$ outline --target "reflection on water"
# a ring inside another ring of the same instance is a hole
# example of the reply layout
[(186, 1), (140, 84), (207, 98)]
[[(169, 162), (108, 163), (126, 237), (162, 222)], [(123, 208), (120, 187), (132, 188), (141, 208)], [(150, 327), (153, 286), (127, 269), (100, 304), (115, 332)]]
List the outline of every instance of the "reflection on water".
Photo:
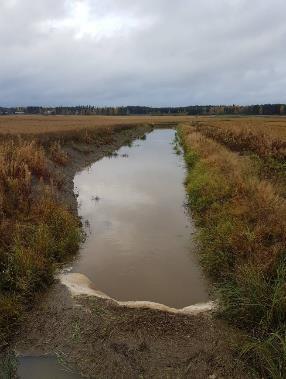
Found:
[(195, 254), (196, 246), (192, 240), (193, 224), (184, 209), (185, 193), (183, 182), (186, 174), (182, 157), (175, 154), (171, 144), (175, 134), (175, 130), (155, 130), (147, 136), (146, 141), (138, 140), (130, 147), (124, 147), (119, 150), (117, 157), (102, 159), (77, 175), (74, 181), (76, 190), (79, 194), (79, 212), (83, 219), (88, 220), (87, 237), (78, 260), (74, 266), (73, 271), (85, 274), (94, 282), (96, 288), (119, 300), (145, 300), (157, 302), (176, 307), (181, 307), (208, 300), (206, 286)]
[(18, 369), (17, 374), (19, 379), (79, 379), (83, 377), (75, 373), (70, 369), (61, 365), (55, 357), (20, 357), (18, 360)]

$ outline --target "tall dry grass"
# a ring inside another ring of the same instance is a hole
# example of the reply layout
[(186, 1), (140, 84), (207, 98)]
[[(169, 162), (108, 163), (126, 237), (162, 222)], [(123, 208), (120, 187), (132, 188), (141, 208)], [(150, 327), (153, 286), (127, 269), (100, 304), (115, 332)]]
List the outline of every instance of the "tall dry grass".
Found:
[[(190, 132), (186, 141), (199, 156), (200, 160), (198, 169), (206, 174), (201, 176), (201, 182), (191, 183), (189, 190), (193, 195), (193, 209), (197, 211), (199, 218), (209, 217), (208, 207), (213, 206), (223, 208), (227, 205), (227, 210), (235, 223), (235, 228), (231, 237), (231, 242), (236, 259), (242, 256), (256, 261), (260, 265), (271, 266), (285, 249), (286, 237), (286, 201), (277, 192), (272, 184), (256, 177), (251, 160), (233, 153), (214, 141), (196, 132)], [(194, 169), (189, 175), (196, 175)]]
[(230, 148), (237, 151), (243, 152), (243, 151), (255, 153), (262, 158), (273, 158), (281, 162), (285, 162), (286, 158), (286, 121), (282, 121), (275, 123), (267, 121), (258, 118), (256, 119), (249, 119), (213, 120), (201, 121), (194, 124), (199, 132), (207, 137), (208, 137), (226, 145)]
[[(64, 206), (57, 202), (53, 185), (53, 174), (49, 169), (49, 159), (43, 147), (34, 141), (27, 141), (16, 139), (0, 144), (0, 281), (0, 348), (19, 319), (23, 310), (29, 305), (35, 294), (43, 289), (53, 281), (53, 273), (59, 262), (63, 261), (66, 257), (76, 252), (82, 237), (79, 223), (76, 217)], [(57, 146), (57, 154), (59, 154), (59, 146)]]
[(64, 166), (68, 164), (69, 158), (68, 154), (63, 150), (59, 141), (55, 141), (54, 143), (53, 141), (49, 149), (51, 160), (55, 163), (59, 165)]
[(261, 349), (271, 345), (268, 341), (271, 335), (277, 335), (284, 338), (281, 332), (286, 326), (286, 202), (273, 184), (258, 177), (252, 159), (230, 151), (226, 147), (187, 126), (181, 129), (180, 134), (185, 150), (185, 156), (189, 171), (186, 183), (190, 207), (200, 227), (199, 238), (201, 249), (201, 259), (204, 266), (217, 284), (219, 298), (221, 303), (221, 312), (225, 318), (245, 329), (254, 339), (249, 343), (248, 355), (263, 374), (274, 378), (278, 371), (283, 378), (286, 367), (286, 359), (284, 352), (285, 343), (278, 345), (274, 355), (273, 350), (260, 354)]

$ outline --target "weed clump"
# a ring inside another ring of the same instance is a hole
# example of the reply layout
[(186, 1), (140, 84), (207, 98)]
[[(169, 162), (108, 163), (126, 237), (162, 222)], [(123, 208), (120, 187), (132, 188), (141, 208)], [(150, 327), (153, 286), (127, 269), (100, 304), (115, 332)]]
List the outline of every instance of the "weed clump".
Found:
[(51, 147), (50, 145), (50, 150), (51, 160), (57, 164), (62, 166), (66, 166), (68, 164), (69, 158), (67, 153), (63, 150), (59, 141), (52, 143)]

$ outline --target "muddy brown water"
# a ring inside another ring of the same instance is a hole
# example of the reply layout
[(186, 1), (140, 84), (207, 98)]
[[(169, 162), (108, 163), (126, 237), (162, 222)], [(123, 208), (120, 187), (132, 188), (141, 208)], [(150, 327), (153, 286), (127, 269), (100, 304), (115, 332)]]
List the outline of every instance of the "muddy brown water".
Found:
[(18, 359), (18, 368), (17, 375), (19, 379), (79, 379), (83, 378), (83, 377), (74, 372), (72, 369), (66, 366), (62, 363), (55, 357), (48, 356), (46, 357), (22, 357)]
[(207, 285), (198, 262), (194, 237), (194, 225), (185, 208), (186, 195), (183, 183), (186, 175), (183, 157), (175, 153), (172, 144), (176, 132), (171, 129), (159, 129), (152, 132), (146, 136), (146, 140), (136, 140), (131, 146), (123, 147), (118, 151), (116, 156), (103, 158), (76, 175), (74, 179), (75, 190), (78, 194), (79, 213), (85, 223), (87, 238), (71, 271), (85, 274), (94, 284), (95, 288), (118, 300), (142, 300), (155, 302), (178, 308), (207, 301), (208, 297)]

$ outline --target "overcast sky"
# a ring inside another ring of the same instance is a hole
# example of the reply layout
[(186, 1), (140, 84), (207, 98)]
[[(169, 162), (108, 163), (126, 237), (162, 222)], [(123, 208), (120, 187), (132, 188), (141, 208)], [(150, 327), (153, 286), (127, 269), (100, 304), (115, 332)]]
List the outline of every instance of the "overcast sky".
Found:
[(0, 106), (25, 105), (73, 105), (82, 104), (105, 105), (134, 105), (169, 106), (203, 104), (246, 104), (276, 102), (286, 103), (286, 0), (0, 0)]

